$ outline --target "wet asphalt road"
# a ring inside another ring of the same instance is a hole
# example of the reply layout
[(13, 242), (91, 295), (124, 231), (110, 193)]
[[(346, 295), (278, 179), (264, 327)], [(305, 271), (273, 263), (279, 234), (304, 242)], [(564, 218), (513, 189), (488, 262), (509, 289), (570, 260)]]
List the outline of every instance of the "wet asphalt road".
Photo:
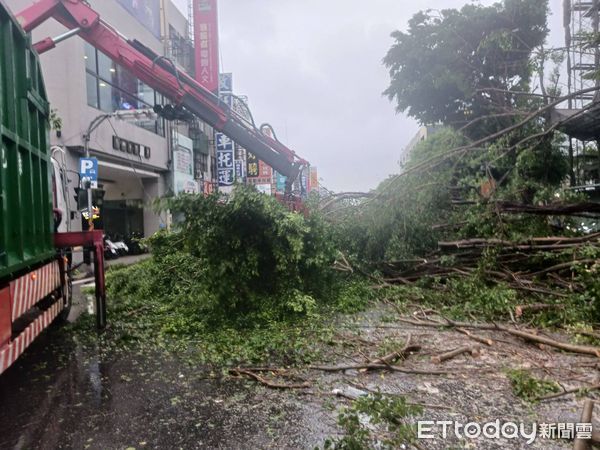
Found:
[(193, 368), (170, 355), (126, 352), (116, 356), (104, 355), (89, 348), (85, 348), (57, 329), (42, 335), (28, 350), (18, 362), (0, 377), (0, 449), (126, 449), (273, 448), (312, 448), (322, 442), (320, 430), (324, 421), (315, 411), (319, 406), (305, 403), (311, 399), (289, 392), (275, 392), (247, 382), (223, 378), (207, 369)]
[[(271, 391), (248, 381), (233, 380), (205, 368), (192, 367), (169, 354), (127, 351), (111, 354), (96, 348), (86, 347), (64, 329), (53, 327), (41, 335), (15, 364), (0, 377), (0, 449), (180, 449), (221, 448), (241, 449), (252, 448), (311, 448), (322, 443), (325, 435), (323, 430), (326, 414), (308, 398), (292, 392)], [(85, 313), (85, 304), (76, 285), (75, 314)]]

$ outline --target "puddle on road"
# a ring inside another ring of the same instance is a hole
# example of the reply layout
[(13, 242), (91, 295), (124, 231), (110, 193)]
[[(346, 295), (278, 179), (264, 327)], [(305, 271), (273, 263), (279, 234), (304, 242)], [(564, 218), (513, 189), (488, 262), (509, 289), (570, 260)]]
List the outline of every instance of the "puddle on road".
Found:
[(184, 448), (313, 448), (321, 443), (327, 434), (326, 415), (317, 404), (311, 405), (306, 396), (297, 396), (292, 392), (273, 392), (249, 382), (220, 379), (220, 374), (212, 374), (209, 370), (191, 368), (170, 355), (154, 354), (124, 353), (109, 360), (104, 360), (63, 334), (51, 331), (35, 342), (21, 359), (0, 378), (0, 449), (69, 449)]

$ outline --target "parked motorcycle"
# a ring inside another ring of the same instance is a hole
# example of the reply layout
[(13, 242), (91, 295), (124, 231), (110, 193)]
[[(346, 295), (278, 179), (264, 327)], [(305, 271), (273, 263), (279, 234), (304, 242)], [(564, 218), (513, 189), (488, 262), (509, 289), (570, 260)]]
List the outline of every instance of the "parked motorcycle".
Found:
[(119, 256), (125, 256), (129, 254), (129, 249), (125, 242), (121, 240), (117, 241), (114, 241), (113, 243), (117, 249)]
[(133, 232), (129, 236), (125, 237), (124, 241), (127, 246), (129, 250), (129, 255), (139, 255), (147, 252), (148, 250), (146, 245), (142, 241), (142, 236), (138, 233)]
[(104, 257), (106, 260), (117, 259), (119, 256), (118, 248), (116, 246), (108, 237), (107, 235), (104, 235)]

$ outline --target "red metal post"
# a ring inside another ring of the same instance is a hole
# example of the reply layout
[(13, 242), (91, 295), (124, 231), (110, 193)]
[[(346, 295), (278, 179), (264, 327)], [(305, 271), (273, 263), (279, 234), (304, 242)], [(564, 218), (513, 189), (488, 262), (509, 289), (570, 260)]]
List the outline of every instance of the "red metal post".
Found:
[(106, 304), (105, 281), (104, 256), (104, 243), (102, 230), (94, 230), (94, 231), (60, 233), (54, 234), (55, 247), (60, 248), (70, 248), (80, 246), (89, 247), (94, 253), (94, 269), (95, 285), (96, 313), (98, 329), (106, 327)]
[(94, 264), (96, 308), (97, 327), (102, 330), (106, 325), (106, 303), (105, 280), (104, 255), (104, 247), (103, 240), (95, 241), (94, 246)]

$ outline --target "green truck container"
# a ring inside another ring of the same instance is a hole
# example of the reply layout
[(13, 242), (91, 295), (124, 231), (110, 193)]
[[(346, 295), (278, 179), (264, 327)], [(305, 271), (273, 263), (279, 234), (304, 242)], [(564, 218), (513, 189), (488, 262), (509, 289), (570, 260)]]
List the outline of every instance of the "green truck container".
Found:
[(17, 273), (52, 258), (55, 253), (53, 239), (51, 164), (48, 122), (49, 108), (38, 56), (32, 49), (30, 40), (0, 0), (0, 217), (0, 281)]

